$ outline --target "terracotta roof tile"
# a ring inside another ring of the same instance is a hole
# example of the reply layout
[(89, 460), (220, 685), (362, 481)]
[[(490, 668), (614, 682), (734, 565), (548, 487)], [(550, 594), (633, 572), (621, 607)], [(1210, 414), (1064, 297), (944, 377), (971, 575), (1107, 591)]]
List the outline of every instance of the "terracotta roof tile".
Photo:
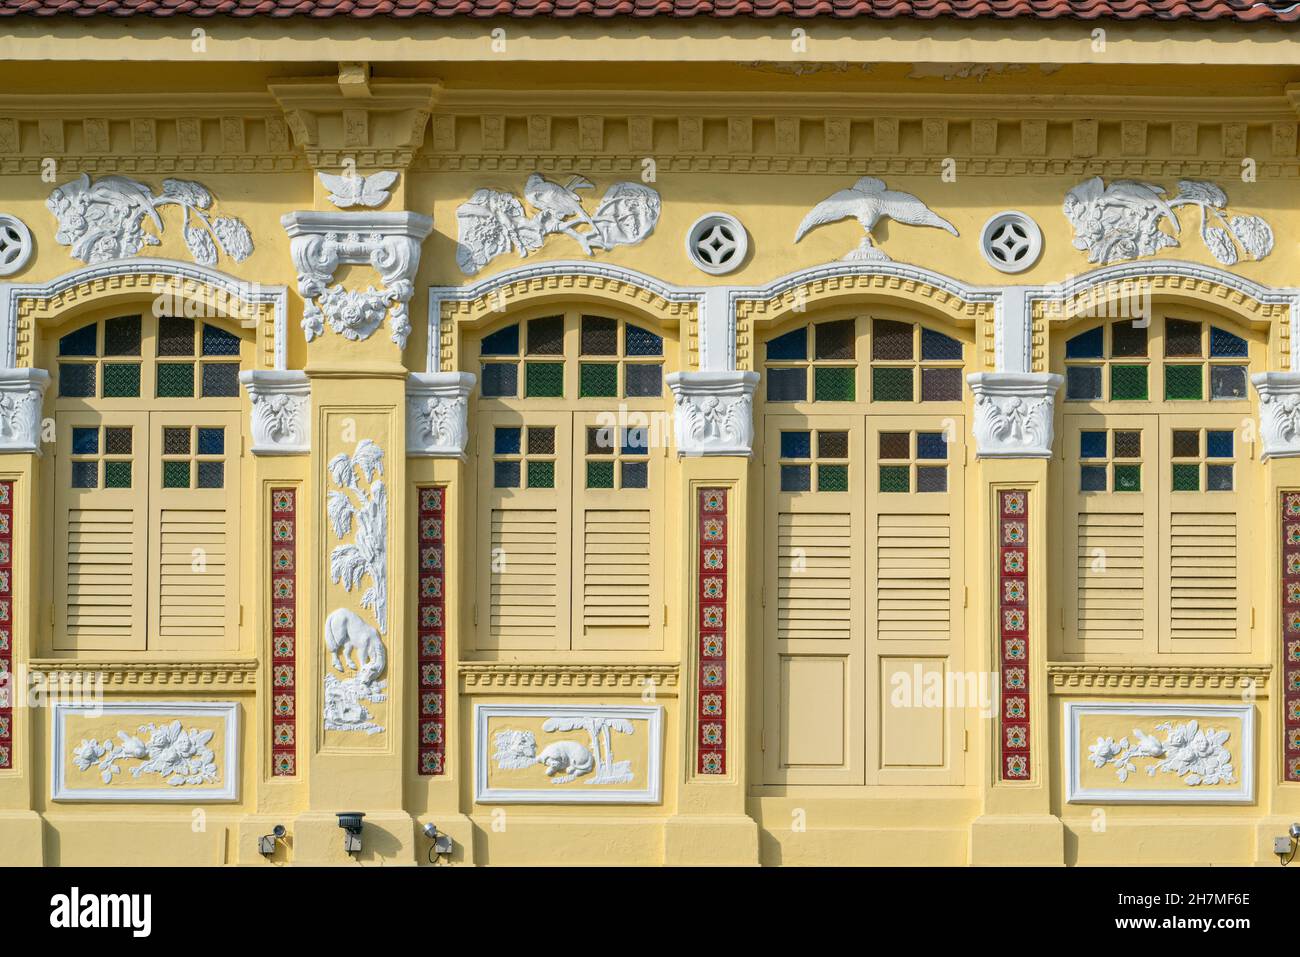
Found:
[(258, 17), (371, 18), (468, 17), (565, 18), (662, 17), (763, 18), (790, 17), (955, 19), (1144, 19), (1212, 21), (1217, 20), (1294, 22), (1300, 19), (1300, 0), (1032, 0), (0, 0), (0, 17), (108, 16), (119, 17)]

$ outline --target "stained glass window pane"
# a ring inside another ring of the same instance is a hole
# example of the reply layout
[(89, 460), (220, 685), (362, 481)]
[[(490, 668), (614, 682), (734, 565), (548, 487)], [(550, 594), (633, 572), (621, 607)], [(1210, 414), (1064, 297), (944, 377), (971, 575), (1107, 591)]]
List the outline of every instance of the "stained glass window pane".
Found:
[(1179, 458), (1189, 458), (1200, 457), (1200, 435), (1199, 430), (1174, 430), (1172, 434), (1172, 457)]
[(96, 368), (93, 364), (81, 364), (59, 363), (59, 395), (63, 397), (91, 397), (95, 396)]
[(1148, 368), (1144, 365), (1128, 365), (1112, 364), (1111, 369), (1111, 400), (1144, 400), (1148, 398)]
[(917, 441), (917, 449), (916, 458), (921, 459), (947, 459), (947, 444), (943, 432), (918, 432), (916, 437)]
[(1187, 320), (1170, 319), (1166, 321), (1165, 334), (1165, 356), (1170, 357), (1201, 356), (1201, 323)]
[(879, 436), (879, 458), (884, 460), (895, 459), (906, 459), (910, 457), (910, 432), (882, 432)]
[(105, 452), (109, 455), (129, 455), (132, 451), (132, 429), (128, 427), (107, 427), (105, 431)]
[(624, 368), (625, 388), (625, 395), (630, 398), (649, 397), (658, 397), (662, 395), (663, 381), (662, 364), (626, 364)]
[(587, 480), (586, 487), (591, 488), (603, 488), (612, 489), (614, 485), (614, 461), (591, 461), (587, 463)]
[(818, 456), (822, 458), (835, 459), (848, 458), (848, 431), (830, 431), (820, 430), (818, 434)]
[(197, 464), (197, 480), (196, 484), (198, 488), (222, 488), (224, 484), (224, 463), (220, 461), (202, 461)]
[(67, 356), (92, 357), (97, 354), (98, 330), (98, 324), (92, 323), (61, 337), (59, 341), (59, 356)]
[(961, 400), (962, 370), (957, 368), (932, 369), (926, 368), (921, 370), (921, 402), (938, 401), (957, 401)]
[(1242, 366), (1226, 366), (1212, 365), (1210, 370), (1211, 394), (1212, 399), (1241, 399), (1246, 398), (1246, 368)]
[(517, 381), (517, 364), (511, 363), (484, 363), (481, 368), (482, 374), (481, 390), (484, 397), (517, 397), (518, 386)]
[(623, 430), (622, 447), (620, 452), (624, 455), (645, 455), (648, 451), (648, 429), (641, 427), (634, 427)]
[(201, 346), (203, 355), (212, 357), (225, 356), (238, 356), (240, 351), (240, 341), (239, 337), (218, 327), (205, 323), (202, 327), (202, 335)]
[(1229, 430), (1208, 430), (1207, 435), (1207, 456), (1211, 458), (1231, 458), (1233, 454), (1233, 432)]
[(1116, 358), (1145, 357), (1147, 353), (1147, 327), (1137, 327), (1132, 320), (1125, 320), (1112, 324), (1112, 343), (1111, 356)]
[(1080, 458), (1106, 458), (1108, 445), (1106, 431), (1081, 431), (1080, 436)]
[(1181, 463), (1172, 465), (1172, 491), (1199, 491), (1200, 485), (1200, 464)]
[(616, 397), (617, 391), (618, 365), (612, 363), (580, 363), (580, 374), (579, 393), (580, 397)]
[(527, 324), (527, 347), (529, 355), (539, 355), (558, 356), (563, 355), (564, 320), (562, 315), (529, 320)]
[(166, 397), (192, 397), (194, 393), (194, 363), (167, 363), (157, 365), (157, 396), (161, 398)]
[(203, 455), (219, 455), (224, 454), (224, 428), (202, 427), (197, 430), (198, 434), (198, 454)]
[(1137, 492), (1141, 490), (1141, 465), (1126, 465), (1114, 464), (1113, 468), (1114, 472), (1114, 492)]
[(1103, 327), (1099, 326), (1068, 339), (1066, 345), (1066, 359), (1098, 359), (1103, 357)]
[(814, 367), (814, 401), (854, 401), (856, 395), (855, 382), (855, 367)]
[(529, 455), (549, 455), (555, 453), (555, 429), (551, 427), (529, 426), (527, 434), (527, 449)]
[(158, 356), (192, 356), (195, 351), (195, 335), (194, 322), (189, 319), (174, 317), (161, 317), (159, 320), (157, 350)]
[(855, 355), (855, 320), (850, 319), (838, 321), (815, 324), (815, 358), (821, 360), (852, 360)]
[(621, 462), (621, 488), (646, 488), (648, 483), (648, 463), (643, 462)]
[(1199, 400), (1203, 398), (1202, 387), (1202, 365), (1165, 365), (1165, 399), (1170, 400)]
[(563, 397), (563, 375), (564, 365), (559, 363), (526, 362), (525, 367), (525, 397)]
[(607, 355), (612, 356), (617, 354), (617, 321), (609, 318), (583, 315), (581, 323), (581, 354), (589, 356)]
[(190, 488), (190, 463), (186, 461), (169, 461), (163, 463), (163, 488)]
[(104, 356), (139, 356), (141, 352), (141, 316), (125, 316), (112, 318), (105, 321), (104, 336)]
[(1231, 491), (1233, 487), (1233, 466), (1229, 464), (1208, 464), (1207, 469), (1207, 491)]
[(807, 327), (802, 327), (768, 341), (766, 345), (766, 361), (799, 361), (807, 359)]
[(527, 480), (529, 488), (554, 488), (554, 461), (529, 461), (527, 465)]
[(806, 431), (783, 431), (780, 435), (780, 457), (784, 459), (806, 459), (811, 457), (811, 433)]
[(616, 430), (608, 427), (587, 427), (587, 455), (612, 455), (616, 444)]
[(1107, 490), (1106, 470), (1104, 466), (1082, 466), (1080, 470), (1080, 490), (1084, 492), (1103, 492)]
[(240, 366), (236, 363), (204, 363), (202, 367), (202, 396), (207, 397), (234, 397), (239, 395), (239, 384), (238, 375)]
[(818, 466), (818, 492), (842, 492), (848, 490), (848, 466), (841, 464), (823, 464)]
[(139, 397), (141, 376), (139, 363), (105, 363), (103, 373), (103, 398), (118, 398)]
[(73, 427), (72, 432), (72, 453), (78, 455), (93, 455), (98, 453), (99, 443), (99, 428), (89, 428)]
[(885, 367), (872, 367), (872, 400), (879, 402), (909, 402), (913, 400), (913, 370), (909, 368)]
[(910, 466), (883, 466), (879, 466), (879, 491), (883, 493), (905, 493), (910, 491)]
[(768, 369), (767, 374), (767, 401), (774, 402), (807, 401), (807, 373), (805, 368), (795, 368), (793, 369)]
[(480, 356), (517, 356), (519, 352), (519, 324), (514, 323), (486, 336), (480, 342)]
[(494, 455), (518, 455), (521, 447), (521, 429), (517, 427), (496, 427), (494, 433)]
[(663, 356), (663, 341), (662, 337), (628, 322), (625, 326), (625, 355), (630, 357), (653, 356)]
[(922, 326), (921, 333), (921, 360), (926, 361), (960, 361), (963, 357), (963, 350), (962, 343), (956, 339)]
[(191, 450), (191, 429), (187, 427), (169, 427), (163, 429), (163, 455), (189, 455)]
[(1245, 339), (1217, 327), (1211, 326), (1210, 341), (1210, 356), (1218, 358), (1246, 358), (1248, 354), (1248, 345)]
[(1138, 458), (1142, 455), (1141, 430), (1116, 430), (1113, 434), (1114, 447), (1113, 452), (1113, 457), (1119, 459)]
[(98, 463), (94, 461), (71, 462), (71, 488), (96, 488), (98, 484)]
[(494, 462), (494, 488), (518, 488), (520, 483), (520, 464), (517, 460)]
[(1101, 399), (1101, 367), (1068, 367), (1066, 371), (1067, 381), (1066, 398), (1076, 400)]
[(781, 492), (798, 492), (809, 491), (811, 487), (811, 467), (807, 465), (782, 465), (780, 471)]
[(105, 488), (130, 488), (132, 484), (132, 463), (128, 461), (105, 461), (104, 466)]
[(913, 327), (911, 323), (880, 319), (874, 319), (872, 327), (872, 359), (877, 360), (909, 360), (913, 358)]
[(947, 466), (917, 466), (917, 492), (922, 493), (947, 492)]

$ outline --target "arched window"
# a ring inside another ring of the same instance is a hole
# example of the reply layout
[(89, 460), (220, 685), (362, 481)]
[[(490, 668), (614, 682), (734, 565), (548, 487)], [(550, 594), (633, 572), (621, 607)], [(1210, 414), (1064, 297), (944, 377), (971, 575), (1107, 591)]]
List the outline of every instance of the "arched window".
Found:
[(666, 454), (671, 432), (664, 378), (674, 340), (628, 317), (573, 311), (507, 321), (468, 343), (470, 354), (477, 352), (481, 377), (475, 409), (479, 476), (476, 641), (478, 651), (647, 650), (663, 647), (664, 601)]
[(1252, 360), (1263, 346), (1260, 337), (1224, 319), (1190, 309), (1168, 307), (1143, 320), (1093, 321), (1070, 331), (1054, 349), (1054, 367), (1067, 376), (1061, 428), (1063, 518), (1062, 557), (1068, 584), (1061, 610), (1065, 654), (1140, 654), (1248, 651), (1250, 646), (1250, 601), (1237, 570), (1256, 519), (1247, 504), (1256, 489), (1251, 450), (1240, 428), (1251, 412), (1246, 385)]
[(922, 723), (902, 726), (916, 714), (888, 707), (891, 675), (900, 669), (924, 683), (959, 667), (962, 634), (964, 413), (962, 384), (968, 344), (957, 330), (941, 328), (901, 309), (881, 308), (864, 315), (824, 314), (780, 326), (759, 343), (764, 380), (759, 395), (763, 533), (764, 696), (769, 743), (764, 752), (764, 778), (772, 784), (893, 784), (948, 783), (961, 779), (960, 758), (950, 748), (962, 721), (955, 709), (934, 708)]
[(54, 647), (59, 650), (219, 651), (237, 648), (239, 609), (238, 540), (239, 469), (241, 444), (238, 380), (242, 355), (251, 360), (251, 342), (221, 321), (145, 314), (110, 315), (60, 331), (51, 340), (55, 368), (54, 535), (53, 563)]

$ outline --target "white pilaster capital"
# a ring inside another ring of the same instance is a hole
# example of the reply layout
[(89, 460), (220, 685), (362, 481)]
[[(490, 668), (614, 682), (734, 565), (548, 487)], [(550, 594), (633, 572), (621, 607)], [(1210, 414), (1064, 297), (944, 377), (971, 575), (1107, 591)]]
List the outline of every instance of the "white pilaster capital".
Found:
[(468, 438), (468, 398), (477, 378), (468, 372), (428, 372), (410, 374), (407, 381), (406, 396), (407, 456), (451, 457), (464, 458)]
[(1052, 373), (995, 372), (969, 374), (967, 380), (975, 399), (973, 430), (978, 457), (1030, 458), (1049, 458), (1052, 454), (1054, 397), (1064, 380), (1061, 375)]
[(1251, 380), (1259, 396), (1260, 434), (1262, 447), (1261, 461), (1274, 457), (1300, 457), (1300, 372), (1275, 371), (1253, 374)]
[(734, 371), (671, 372), (664, 378), (675, 397), (674, 421), (676, 443), (679, 455), (751, 455), (753, 442), (753, 394), (760, 378), (758, 372)]
[(40, 455), (41, 419), (43, 396), (50, 382), (50, 374), (43, 369), (29, 368), (0, 368), (0, 452), (28, 452)]
[(250, 429), (253, 440), (252, 453), (262, 455), (304, 454), (310, 451), (311, 387), (307, 373), (297, 370), (245, 370), (240, 373), (240, 382), (248, 393), (251, 405)]

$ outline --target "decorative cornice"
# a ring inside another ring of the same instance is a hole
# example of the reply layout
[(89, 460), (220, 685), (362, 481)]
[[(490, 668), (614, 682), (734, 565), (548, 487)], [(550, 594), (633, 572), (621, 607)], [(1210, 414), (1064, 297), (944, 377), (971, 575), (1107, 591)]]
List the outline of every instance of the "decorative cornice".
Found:
[(408, 377), (406, 391), (407, 456), (419, 456), (464, 458), (468, 437), (467, 400), (477, 378), (468, 372), (444, 372), (440, 373), (413, 373)]
[(343, 65), (337, 80), (301, 79), (286, 80), (270, 84), (269, 91), (280, 105), (296, 146), (304, 151), (312, 168), (337, 168), (350, 158), (358, 167), (406, 169), (423, 144), (430, 115), (440, 87), (439, 83), (365, 77)]
[(1062, 375), (1050, 373), (993, 372), (969, 374), (966, 379), (974, 396), (975, 415), (972, 427), (978, 458), (1050, 458), (1053, 451), (1053, 415), (1054, 397), (1064, 380)]
[(311, 385), (307, 373), (297, 370), (244, 370), (238, 377), (251, 398), (250, 427), (253, 440), (252, 451), (256, 454), (306, 454), (311, 450), (310, 409)]
[(257, 684), (258, 661), (254, 660), (219, 660), (196, 662), (121, 662), (51, 659), (31, 659), (28, 663), (28, 675), (51, 684), (58, 682), (63, 675), (80, 675), (82, 682), (97, 677), (106, 687), (117, 689), (172, 691), (179, 687), (251, 689)]
[(594, 665), (463, 662), (458, 665), (461, 685), (466, 691), (491, 692), (508, 690), (517, 693), (579, 694), (600, 691), (641, 695), (653, 684), (655, 694), (667, 697), (677, 697), (680, 678), (677, 665), (631, 664)]
[(1128, 692), (1147, 692), (1177, 691), (1187, 694), (1218, 695), (1227, 692), (1237, 693), (1249, 689), (1261, 695), (1266, 693), (1272, 670), (1270, 665), (1138, 665), (1049, 663), (1047, 668), (1052, 690), (1057, 693), (1080, 691), (1087, 692), (1118, 689)]
[(753, 437), (752, 397), (760, 378), (758, 372), (742, 371), (671, 372), (664, 378), (675, 396), (674, 422), (678, 455), (736, 455), (747, 456), (752, 453)]
[(19, 368), (0, 369), (0, 452), (30, 452), (40, 455), (42, 410), (43, 396), (50, 382), (50, 374), (43, 369)]

